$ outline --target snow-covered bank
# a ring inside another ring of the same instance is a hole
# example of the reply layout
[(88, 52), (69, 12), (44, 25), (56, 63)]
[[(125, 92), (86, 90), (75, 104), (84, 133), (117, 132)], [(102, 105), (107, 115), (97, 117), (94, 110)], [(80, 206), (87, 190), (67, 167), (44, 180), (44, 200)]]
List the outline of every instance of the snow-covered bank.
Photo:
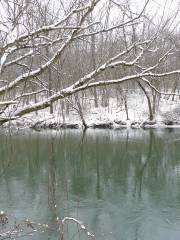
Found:
[[(109, 102), (107, 107), (104, 107), (99, 104), (98, 108), (95, 108), (92, 99), (86, 102), (82, 108), (83, 116), (88, 128), (101, 129), (113, 129), (136, 128), (180, 128), (180, 102), (179, 97), (173, 101), (168, 99), (164, 97), (160, 99), (157, 107), (156, 105), (156, 113), (153, 121), (149, 121), (149, 116), (147, 102), (146, 97), (141, 95), (143, 94), (135, 93), (128, 95), (127, 102), (129, 119), (127, 121), (127, 116), (124, 104), (118, 102), (116, 98), (110, 98)], [(54, 107), (54, 113), (52, 114), (49, 113), (49, 109), (42, 110), (37, 113), (32, 113), (25, 116), (17, 120), (6, 124), (5, 127), (13, 126), (19, 128), (19, 129), (24, 128), (47, 129), (76, 129), (83, 128), (83, 126), (80, 115), (74, 107), (72, 107), (67, 115), (65, 110), (62, 114), (61, 104), (56, 104)]]

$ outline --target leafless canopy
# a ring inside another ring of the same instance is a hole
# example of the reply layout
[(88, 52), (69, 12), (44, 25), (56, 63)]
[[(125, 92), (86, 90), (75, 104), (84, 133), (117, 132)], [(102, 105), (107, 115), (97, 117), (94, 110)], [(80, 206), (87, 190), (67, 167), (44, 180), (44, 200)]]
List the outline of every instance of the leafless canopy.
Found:
[[(165, 93), (162, 89), (162, 82), (168, 79), (165, 90), (173, 87), (175, 82), (179, 86), (177, 82), (180, 72), (179, 59), (179, 44), (177, 40), (178, 34), (177, 30), (178, 24), (178, 4), (175, 12), (167, 11), (166, 4), (159, 17), (153, 12), (148, 14), (152, 1), (148, 0), (137, 10), (130, 1), (110, 0), (106, 1), (100, 0), (89, 0), (57, 1), (49, 0), (45, 1), (35, 0), (0, 0), (0, 7), (0, 111), (0, 119), (2, 124), (11, 120), (19, 118), (26, 114), (50, 107), (59, 100), (73, 95), (78, 92), (97, 87), (109, 85), (114, 86), (127, 82), (134, 83), (138, 80), (142, 84), (161, 94)], [(174, 91), (175, 96), (180, 94)]]

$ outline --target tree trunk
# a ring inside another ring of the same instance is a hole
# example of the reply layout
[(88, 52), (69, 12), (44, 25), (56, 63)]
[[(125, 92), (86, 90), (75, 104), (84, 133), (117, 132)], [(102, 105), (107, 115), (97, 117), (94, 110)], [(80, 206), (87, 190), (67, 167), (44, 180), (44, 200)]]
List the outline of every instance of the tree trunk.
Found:
[(154, 118), (153, 109), (152, 108), (150, 96), (148, 94), (146, 90), (143, 86), (138, 80), (137, 82), (138, 84), (144, 93), (147, 99), (149, 112), (149, 119), (151, 122)]

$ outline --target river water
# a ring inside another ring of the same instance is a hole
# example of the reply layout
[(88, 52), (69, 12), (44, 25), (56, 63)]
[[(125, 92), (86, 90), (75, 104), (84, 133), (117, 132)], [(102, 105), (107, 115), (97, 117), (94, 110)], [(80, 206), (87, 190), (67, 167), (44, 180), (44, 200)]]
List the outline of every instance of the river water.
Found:
[[(180, 240), (180, 129), (146, 131), (137, 129), (129, 131), (125, 130), (121, 131), (89, 130), (84, 134), (78, 130), (53, 132), (34, 132), (9, 135), (1, 133), (0, 140), (0, 209), (19, 220), (28, 218), (34, 221), (53, 225), (57, 216), (61, 218), (68, 216), (74, 217), (80, 220), (87, 226), (88, 230), (94, 233), (97, 240), (134, 240), (138, 239), (149, 240)], [(66, 239), (87, 239), (84, 233), (77, 232), (77, 228), (72, 222), (66, 229)], [(31, 237), (25, 237), (22, 239), (57, 239), (57, 235), (53, 232), (49, 231), (44, 233), (36, 234)]]

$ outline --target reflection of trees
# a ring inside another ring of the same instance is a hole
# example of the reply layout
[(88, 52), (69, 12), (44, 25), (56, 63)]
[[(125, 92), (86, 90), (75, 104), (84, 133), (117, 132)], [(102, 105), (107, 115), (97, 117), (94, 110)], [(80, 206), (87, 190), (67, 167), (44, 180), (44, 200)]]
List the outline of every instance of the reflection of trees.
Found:
[[(3, 175), (7, 182), (7, 190), (13, 195), (16, 189), (13, 186), (13, 176), (21, 177), (22, 183), (19, 187), (31, 192), (31, 198), (35, 200), (35, 196), (42, 195), (46, 201), (43, 201), (47, 204), (47, 196), (50, 211), (54, 217), (56, 213), (55, 205), (57, 200), (58, 207), (62, 207), (71, 199), (80, 201), (82, 199), (100, 199), (103, 201), (106, 197), (117, 198), (117, 194), (121, 197), (127, 197), (133, 193), (135, 185), (135, 192), (140, 197), (143, 191), (150, 192), (160, 190), (167, 177), (166, 173), (168, 169), (174, 168), (180, 164), (178, 142), (168, 143), (162, 138), (158, 137), (154, 131), (147, 131), (144, 139), (132, 139), (128, 136), (122, 139), (119, 131), (119, 137), (113, 139), (110, 135), (102, 136), (98, 135), (88, 136), (88, 130), (81, 140), (81, 136), (66, 132), (60, 135), (58, 139), (54, 138), (43, 139), (38, 136), (33, 138), (23, 137), (9, 139), (0, 137), (0, 166), (3, 171)], [(169, 147), (167, 153), (167, 144)], [(38, 192), (41, 188), (41, 193)]]
[(155, 144), (155, 140), (153, 131), (150, 131), (149, 134), (148, 152), (146, 155), (141, 155), (141, 160), (139, 168), (138, 168), (136, 173), (135, 174), (135, 192), (138, 191), (138, 194), (140, 198), (141, 196), (143, 180), (143, 175), (146, 168), (148, 164), (151, 159), (152, 152), (153, 148), (153, 144)]
[(100, 171), (100, 161), (101, 159), (99, 155), (99, 140), (97, 136), (95, 140), (94, 153), (91, 159), (92, 161), (93, 163), (94, 161), (94, 168), (95, 166), (94, 170), (96, 182), (95, 184), (96, 188), (96, 195), (97, 199), (101, 199), (101, 187), (100, 180), (101, 176)]
[(49, 149), (48, 154), (49, 152), (48, 161), (48, 204), (50, 208), (53, 213), (54, 216), (57, 216), (56, 209), (56, 170), (55, 157), (55, 153), (54, 142), (55, 142), (54, 138), (51, 138), (48, 144), (49, 144)]
[[(101, 199), (101, 193), (100, 178), (100, 167), (99, 158), (97, 154), (96, 159), (96, 176), (97, 180), (96, 187), (96, 194), (98, 199)], [(96, 152), (98, 151), (97, 149)]]
[[(63, 158), (59, 159), (57, 167), (58, 169), (62, 168), (64, 160), (66, 163), (66, 168), (65, 172), (61, 171), (61, 173), (69, 179), (72, 192), (75, 194), (84, 196), (89, 194), (94, 188), (96, 185), (96, 193), (97, 198), (102, 198), (104, 190), (108, 186), (110, 186), (112, 191), (117, 191), (117, 188), (125, 194), (132, 190), (132, 184), (135, 184), (136, 190), (140, 195), (142, 189), (142, 185), (149, 189), (153, 188), (150, 182), (150, 179), (154, 179), (162, 181), (164, 177), (163, 166), (164, 162), (163, 153), (166, 147), (162, 138), (157, 137), (155, 132), (151, 131), (148, 131), (143, 139), (138, 139), (134, 140), (127, 135), (126, 141), (120, 138), (116, 139), (112, 139), (107, 135), (106, 137), (94, 136), (92, 137), (87, 134), (81, 139), (77, 141), (77, 138), (68, 136), (63, 143), (60, 143), (59, 149), (63, 148), (66, 153)], [(170, 160), (167, 164), (171, 164)]]
[[(88, 189), (89, 184), (90, 184), (88, 180), (89, 180), (88, 175), (89, 174), (85, 168), (85, 163), (86, 159), (84, 159), (84, 144), (83, 140), (80, 145), (76, 145), (70, 157), (71, 166), (67, 167), (70, 169), (71, 167), (71, 176), (69, 176), (71, 179), (71, 188), (72, 192), (78, 196), (86, 194), (86, 192)], [(69, 151), (71, 151), (70, 148)]]
[(0, 178), (3, 174), (5, 176), (6, 174), (6, 170), (7, 172), (9, 168), (12, 164), (13, 166), (14, 159), (16, 155), (16, 150), (14, 145), (14, 141), (11, 141), (11, 137), (9, 136), (3, 136), (0, 140)]

